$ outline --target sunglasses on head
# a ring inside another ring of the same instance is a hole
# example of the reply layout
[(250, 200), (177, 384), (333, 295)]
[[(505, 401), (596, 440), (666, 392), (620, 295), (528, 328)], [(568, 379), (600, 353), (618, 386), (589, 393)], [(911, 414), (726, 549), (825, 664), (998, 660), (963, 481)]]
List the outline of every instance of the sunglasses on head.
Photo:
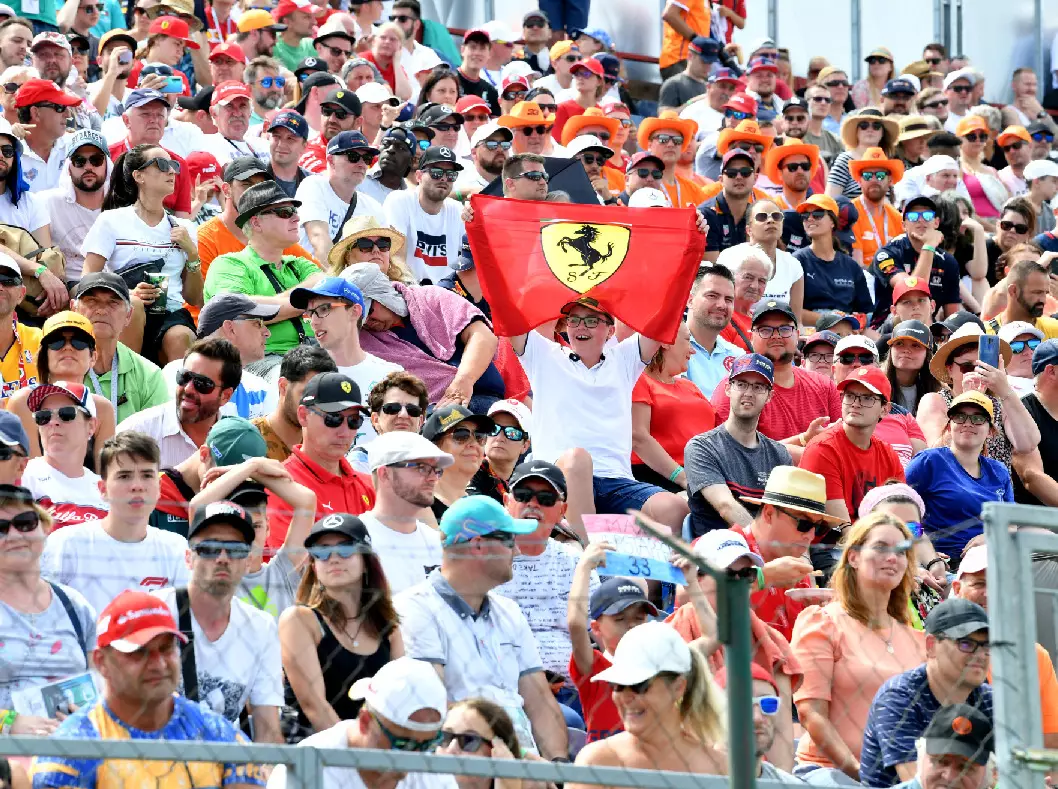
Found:
[(1046, 132), (1036, 132), (1031, 135), (1033, 140), (1037, 142), (1053, 142), (1054, 138), (1053, 134)]
[(972, 86), (966, 85), (951, 85), (948, 89), (954, 92), (959, 93), (970, 93), (972, 90)]
[(402, 410), (406, 412), (409, 417), (414, 418), (422, 417), (423, 409), (417, 404), (392, 402), (382, 404), (380, 411), (388, 416), (397, 416)]
[(532, 137), (534, 133), (542, 136), (550, 133), (552, 126), (548, 125), (538, 125), (536, 126), (524, 126), (519, 129), (522, 134), (527, 137)]
[(999, 224), (1000, 228), (1008, 232), (1013, 231), (1019, 234), (1025, 234), (1028, 232), (1029, 228), (1028, 224), (1016, 222), (1012, 222), (1008, 220), (1002, 220)]
[(320, 545), (314, 545), (306, 550), (312, 558), (322, 561), (326, 561), (336, 555), (340, 558), (347, 559), (359, 552), (359, 546), (353, 543), (341, 543), (324, 546)]
[(34, 422), (39, 426), (43, 426), (49, 424), (52, 420), (53, 415), (57, 415), (60, 421), (66, 423), (74, 421), (79, 413), (84, 413), (88, 416), (87, 412), (76, 406), (64, 406), (57, 409), (41, 409), (33, 413)]
[(910, 222), (916, 222), (920, 220), (928, 222), (936, 218), (936, 212), (932, 210), (923, 210), (921, 211), (909, 211), (905, 213), (905, 219)]
[(325, 105), (320, 108), (320, 112), (323, 117), (328, 117), (333, 116), (340, 120), (344, 120), (350, 116), (350, 112), (342, 108), (329, 105)]
[(1018, 340), (1009, 342), (1013, 354), (1020, 354), (1027, 348), (1033, 352), (1041, 344), (1041, 340), (1033, 338), (1028, 340)]
[(349, 429), (359, 429), (363, 423), (363, 414), (359, 410), (353, 414), (346, 415), (339, 413), (334, 413), (326, 412), (316, 408), (309, 408), (309, 410), (322, 418), (325, 426), (332, 429), (338, 429), (344, 422)]
[(663, 171), (659, 169), (643, 168), (638, 168), (633, 171), (642, 179), (651, 178), (659, 181), (663, 176)]
[(162, 173), (172, 172), (178, 175), (182, 166), (177, 161), (162, 157), (153, 157), (142, 164), (137, 170), (141, 170), (146, 169), (153, 165)]
[(90, 342), (81, 337), (59, 337), (48, 342), (46, 347), (51, 351), (56, 352), (64, 348), (68, 343), (75, 351), (82, 351), (87, 350), (92, 347)]
[(490, 430), (480, 429), (473, 430), (463, 427), (458, 427), (447, 434), (458, 444), (463, 444), (467, 443), (472, 439), (478, 443), (483, 445), (488, 438), (498, 435), (499, 431), (499, 425)]
[(517, 502), (525, 504), (529, 503), (535, 498), (541, 507), (550, 507), (555, 505), (559, 500), (559, 494), (553, 490), (536, 490), (524, 488), (516, 488), (512, 491), (512, 495)]
[(177, 386), (184, 387), (191, 383), (196, 392), (200, 394), (207, 395), (214, 391), (217, 385), (212, 379), (204, 375), (192, 372), (185, 369), (180, 369), (175, 378)]
[(724, 113), (725, 118), (740, 120), (744, 120), (754, 118), (751, 113), (729, 109), (726, 109)]
[(432, 180), (442, 181), (446, 181), (449, 183), (455, 183), (459, 176), (458, 171), (441, 168), (428, 168), (426, 171)]
[(870, 129), (870, 130), (881, 131), (884, 127), (881, 121), (860, 121), (857, 126), (858, 130), (862, 131)]
[(439, 123), (431, 125), (431, 128), (437, 131), (446, 132), (457, 132), (461, 130), (463, 125), (462, 123)]
[(967, 134), (963, 137), (964, 141), (972, 143), (982, 143), (987, 142), (989, 135), (983, 132), (972, 132)]
[(373, 239), (364, 237), (359, 239), (352, 245), (358, 250), (364, 253), (368, 253), (377, 248), (379, 251), (387, 251), (391, 249), (392, 245), (392, 240), (387, 237), (381, 237)]
[(286, 83), (285, 77), (279, 76), (268, 76), (260, 79), (259, 83), (263, 88), (268, 89), (275, 87), (281, 89), (285, 87)]
[(490, 151), (494, 151), (498, 149), (507, 150), (511, 149), (512, 143), (509, 141), (501, 141), (489, 140), (480, 144)]
[(87, 156), (76, 154), (70, 157), (71, 164), (76, 168), (84, 168), (86, 164), (90, 164), (94, 167), (100, 167), (104, 165), (106, 161), (106, 157), (101, 153), (97, 153)]
[(1019, 150), (1025, 145), (1025, 141), (1020, 140), (1006, 145), (1001, 146), (1004, 152), (1015, 151)]
[(784, 221), (784, 213), (777, 211), (775, 212), (759, 212), (754, 215), (754, 220), (759, 223), (763, 223), (769, 220), (780, 223)]
[(792, 163), (788, 163), (783, 166), (786, 171), (792, 173), (799, 171), (808, 172), (813, 168), (810, 162), (794, 162)]
[(670, 143), (677, 146), (682, 146), (684, 142), (684, 138), (682, 135), (661, 133), (652, 136), (651, 140), (663, 144), (668, 144)]
[(240, 560), (245, 559), (249, 556), (252, 546), (246, 543), (233, 541), (206, 540), (189, 546), (193, 553), (204, 559), (218, 559), (222, 552), (226, 552), (230, 560)]
[[(487, 742), (483, 736), (472, 732), (460, 733), (441, 730), (438, 742), (438, 748), (447, 748), (453, 741), (457, 742), (460, 750), (467, 753), (477, 753)], [(537, 27), (542, 27), (542, 24), (538, 24)]]
[(40, 521), (38, 514), (33, 511), (19, 513), (19, 514), (10, 519), (0, 519), (0, 535), (6, 536), (11, 528), (13, 527), (15, 531), (23, 534), (32, 532), (38, 528)]

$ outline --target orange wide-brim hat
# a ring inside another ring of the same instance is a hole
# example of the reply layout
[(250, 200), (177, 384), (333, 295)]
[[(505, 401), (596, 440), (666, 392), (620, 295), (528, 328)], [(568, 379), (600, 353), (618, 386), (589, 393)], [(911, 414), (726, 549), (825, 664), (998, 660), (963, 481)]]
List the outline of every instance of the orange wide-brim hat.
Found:
[(819, 150), (817, 146), (804, 143), (787, 143), (783, 145), (774, 145), (767, 151), (763, 164), (763, 171), (766, 177), (773, 183), (778, 185), (782, 183), (779, 169), (783, 160), (794, 155), (802, 155), (808, 157), (811, 167), (809, 176), (813, 177), (817, 172), (819, 164)]
[(555, 115), (545, 115), (538, 104), (533, 101), (520, 101), (512, 107), (510, 114), (500, 116), (496, 121), (498, 125), (507, 128), (519, 128), (524, 126), (551, 125), (555, 122)]
[(717, 143), (717, 152), (721, 157), (725, 154), (733, 143), (737, 141), (748, 141), (763, 144), (766, 154), (774, 143), (774, 138), (761, 132), (759, 126), (756, 121), (749, 119), (739, 122), (735, 129), (727, 128), (720, 132)]
[(669, 131), (682, 135), (684, 141), (681, 151), (685, 151), (690, 143), (690, 139), (698, 132), (698, 124), (690, 119), (680, 118), (674, 110), (664, 110), (659, 117), (651, 117), (644, 120), (638, 128), (637, 141), (641, 149), (645, 150), (649, 148), (650, 137), (658, 132)]
[(610, 135), (610, 142), (616, 136), (620, 128), (621, 124), (619, 119), (607, 117), (601, 109), (595, 108), (589, 108), (582, 114), (569, 118), (564, 126), (562, 131), (561, 144), (566, 147), (575, 137), (579, 135), (582, 129), (594, 126), (600, 126), (606, 129)]
[(905, 167), (902, 161), (897, 159), (889, 159), (881, 148), (874, 147), (867, 149), (861, 159), (849, 161), (848, 166), (851, 176), (858, 181), (865, 170), (887, 170), (890, 174), (890, 182), (894, 184), (899, 182), (904, 177)]

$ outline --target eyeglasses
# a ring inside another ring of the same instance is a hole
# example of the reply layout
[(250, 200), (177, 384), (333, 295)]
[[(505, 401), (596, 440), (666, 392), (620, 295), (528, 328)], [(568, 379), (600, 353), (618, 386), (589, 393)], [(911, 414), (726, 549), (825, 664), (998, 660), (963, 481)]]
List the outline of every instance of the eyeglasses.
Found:
[(324, 46), (330, 53), (334, 57), (343, 57), (348, 58), (352, 53), (352, 49), (345, 49), (325, 44)]
[(286, 83), (285, 77), (279, 76), (268, 76), (260, 79), (259, 83), (261, 87), (266, 89), (275, 88), (281, 89), (285, 87)]
[(1000, 228), (1005, 231), (1013, 231), (1019, 234), (1025, 234), (1028, 232), (1029, 228), (1028, 224), (1022, 223), (1017, 223), (1006, 220), (1004, 220), (999, 223)]
[(433, 465), (419, 461), (407, 461), (390, 464), (391, 468), (407, 469), (415, 471), (424, 479), (434, 476), (440, 477), (443, 473), (443, 469)]
[(989, 139), (989, 135), (983, 132), (979, 133), (975, 132), (971, 132), (963, 136), (964, 141), (971, 143), (984, 143)]
[(387, 415), (394, 416), (398, 415), (403, 409), (409, 417), (416, 418), (422, 417), (423, 409), (417, 404), (392, 402), (382, 404), (380, 411)]
[(137, 170), (147, 169), (153, 165), (162, 173), (172, 172), (179, 175), (181, 167), (180, 162), (162, 157), (153, 157), (142, 164)]
[(853, 353), (843, 353), (834, 357), (839, 360), (842, 365), (850, 365), (857, 361), (862, 365), (871, 365), (875, 360), (874, 354), (868, 353), (855, 354)]
[(768, 221), (779, 222), (783, 222), (784, 218), (784, 213), (776, 211), (778, 212), (759, 212), (755, 214), (753, 218), (756, 223), (763, 223)]
[(859, 394), (845, 390), (842, 394), (842, 399), (846, 404), (856, 406), (870, 407), (876, 404), (882, 404), (884, 401), (881, 396), (873, 394)]
[(320, 108), (321, 116), (326, 117), (334, 116), (339, 120), (344, 120), (349, 117), (352, 113), (342, 108), (336, 107), (329, 105), (325, 105)]
[(537, 102), (542, 112), (546, 115), (551, 115), (557, 112), (558, 104), (546, 104)]
[(877, 171), (863, 171), (861, 174), (862, 179), (868, 182), (872, 180), (877, 181), (887, 180), (890, 176), (890, 172), (883, 170)]
[(528, 92), (527, 90), (517, 90), (511, 91), (504, 92), (501, 96), (502, 99), (508, 101), (520, 101), (524, 99)]
[(468, 428), (456, 428), (447, 434), (458, 444), (466, 444), (472, 439), (478, 443), (483, 445), (489, 437), (493, 437), (499, 433), (499, 425), (490, 430), (480, 429), (472, 430)]
[(794, 162), (783, 165), (784, 169), (789, 172), (792, 173), (799, 171), (808, 172), (813, 168), (810, 162)]
[(1030, 339), (1028, 340), (1024, 340), (1012, 341), (1009, 343), (1012, 353), (1016, 355), (1022, 353), (1027, 348), (1033, 352), (1040, 345), (1042, 341), (1038, 339)]
[(740, 177), (747, 178), (754, 174), (755, 170), (753, 167), (747, 167), (732, 168), (728, 168), (723, 171), (723, 175), (728, 178), (733, 178)]
[(1045, 141), (1049, 143), (1054, 141), (1054, 135), (1050, 133), (1046, 132), (1036, 132), (1031, 135), (1033, 140), (1037, 142), (1041, 142)]
[[(72, 166), (79, 169), (84, 168), (86, 164), (90, 164), (94, 167), (102, 167), (106, 161), (106, 157), (101, 153), (97, 153), (87, 156), (76, 154), (70, 157)], [(14, 152), (12, 148), (12, 156)], [(0, 149), (0, 153), (4, 152)]]
[(85, 351), (92, 347), (90, 342), (80, 337), (74, 337), (70, 338), (60, 337), (49, 342), (46, 347), (51, 351), (56, 352), (62, 349), (68, 344), (76, 351)]
[(567, 326), (574, 328), (582, 325), (589, 329), (597, 328), (601, 324), (610, 324), (605, 319), (597, 316), (579, 316), (571, 315), (567, 317)]
[(588, 153), (582, 153), (579, 157), (584, 164), (591, 165), (597, 164), (601, 166), (605, 164), (609, 158), (602, 154)]
[(806, 518), (802, 518), (797, 514), (781, 508), (776, 508), (784, 515), (794, 521), (797, 532), (804, 534), (814, 530), (815, 536), (820, 537), (828, 533), (831, 529), (830, 525), (824, 522), (813, 521)]
[(837, 80), (824, 83), (824, 87), (830, 88), (845, 87), (849, 87), (851, 83), (846, 80)]
[(449, 183), (455, 183), (459, 176), (458, 171), (441, 168), (428, 168), (426, 171), (431, 179), (438, 181), (445, 181)]
[(772, 695), (753, 697), (753, 702), (761, 711), (765, 716), (774, 716), (779, 712), (780, 704), (780, 697)]
[(827, 96), (813, 96), (810, 100), (817, 103), (823, 103), (828, 104), (832, 103), (832, 99)]
[(18, 532), (23, 534), (32, 532), (39, 526), (40, 520), (38, 515), (34, 510), (20, 513), (9, 520), (7, 519), (0, 519), (0, 535), (6, 536), (12, 527)]
[(541, 507), (550, 507), (555, 505), (559, 500), (559, 494), (554, 490), (538, 490), (522, 487), (513, 489), (512, 495), (518, 503), (526, 504), (531, 502), (535, 498)]
[(759, 154), (764, 154), (765, 145), (758, 143), (753, 143), (746, 141), (736, 141), (730, 146), (732, 148), (748, 152), (753, 152)]
[(372, 166), (374, 163), (376, 158), (374, 154), (364, 153), (357, 151), (349, 151), (339, 155), (345, 157), (350, 163), (355, 164), (362, 162), (368, 166)]
[(519, 130), (523, 136), (530, 137), (534, 135), (534, 133), (542, 136), (550, 133), (552, 126), (550, 125), (538, 125), (536, 126), (522, 126)]
[(739, 121), (753, 118), (753, 114), (741, 111), (726, 109), (724, 113), (724, 118), (739, 120)]
[(668, 144), (670, 143), (677, 146), (682, 146), (684, 142), (684, 137), (681, 135), (668, 134), (664, 133), (652, 135), (651, 141), (655, 141), (661, 144)]
[(500, 149), (505, 151), (510, 149), (513, 144), (509, 141), (502, 141), (488, 140), (481, 144), (489, 151), (493, 151)]
[(780, 326), (763, 326), (753, 327), (752, 331), (756, 333), (763, 339), (770, 339), (776, 336), (786, 339), (795, 336), (797, 332), (797, 326), (788, 324)]
[(23, 458), (27, 456), (8, 447), (0, 445), (0, 462), (5, 462), (10, 460), (13, 458)]
[(941, 100), (935, 101), (924, 104), (923, 107), (929, 109), (937, 109), (949, 106), (949, 99), (943, 99)]
[(656, 676), (632, 685), (622, 685), (614, 683), (608, 683), (612, 691), (618, 693), (624, 691), (628, 691), (636, 695), (642, 695), (646, 693), (657, 678)]
[(308, 554), (319, 561), (326, 561), (336, 554), (339, 558), (348, 559), (360, 551), (360, 546), (354, 543), (342, 543), (324, 546), (315, 545), (307, 549)]
[(936, 212), (932, 210), (924, 210), (922, 211), (909, 211), (904, 214), (905, 220), (910, 222), (927, 221), (925, 222), (933, 221), (936, 217)]
[[(438, 748), (446, 748), (454, 741), (458, 742), (458, 746), (460, 750), (468, 753), (477, 753), (486, 743), (486, 739), (482, 736), (473, 732), (459, 733), (442, 730), (438, 742)], [(542, 27), (542, 24), (538, 24), (537, 27)]]
[(941, 636), (937, 636), (941, 640), (950, 641), (956, 645), (960, 652), (971, 655), (976, 654), (980, 649), (986, 652), (990, 652), (992, 645), (989, 641), (978, 641), (974, 639), (966, 638), (948, 638)]
[(217, 385), (215, 381), (206, 376), (189, 371), (185, 369), (181, 369), (176, 376), (176, 384), (180, 387), (185, 387), (188, 383), (192, 383), (194, 390), (200, 394), (207, 395), (214, 391)]
[(310, 411), (323, 418), (324, 425), (331, 429), (338, 429), (344, 422), (349, 429), (359, 429), (363, 423), (363, 414), (358, 410), (355, 414), (344, 415), (340, 413), (334, 413), (326, 412), (316, 408), (309, 408)]
[(222, 552), (226, 552), (231, 560), (243, 560), (249, 556), (252, 546), (246, 543), (231, 541), (204, 540), (188, 547), (198, 556), (205, 559), (218, 559)]
[(970, 93), (972, 90), (972, 86), (966, 85), (952, 85), (947, 89), (954, 92), (962, 94), (963, 93)]
[(821, 363), (832, 363), (834, 357), (832, 353), (820, 352), (811, 352), (805, 355), (809, 361)]
[(430, 126), (433, 130), (444, 132), (457, 132), (461, 130), (463, 125), (462, 123), (437, 123)]
[(501, 426), (499, 431), (496, 435), (504, 435), (508, 440), (516, 442), (523, 441), (529, 437), (527, 432), (519, 428), (511, 426)]
[(950, 419), (954, 424), (962, 425), (968, 422), (973, 425), (978, 426), (983, 425), (990, 422), (988, 415), (981, 413), (970, 413), (962, 411), (958, 411), (950, 415)]
[(512, 179), (525, 179), (536, 182), (540, 181), (547, 182), (549, 181), (549, 176), (547, 172), (540, 170), (541, 171), (534, 170), (532, 171), (526, 171), (513, 176)]
[(86, 416), (90, 416), (87, 411), (75, 406), (64, 406), (57, 409), (44, 409), (36, 411), (33, 415), (34, 421), (38, 426), (44, 426), (51, 423), (53, 415), (58, 417), (61, 422), (68, 423), (74, 421), (79, 413), (83, 412)]
[(884, 127), (880, 121), (860, 121), (857, 125), (858, 130), (862, 131), (870, 129), (870, 130), (881, 131)]
[(334, 309), (349, 309), (352, 305), (345, 301), (340, 303), (327, 303), (319, 305), (314, 308), (305, 310), (303, 313), (311, 318), (322, 319), (327, 317)]
[(1021, 140), (1007, 145), (1001, 146), (1004, 152), (1015, 151), (1020, 150), (1025, 144), (1025, 142)]
[(656, 180), (662, 179), (664, 173), (661, 169), (638, 168), (633, 171), (642, 179), (652, 178)]
[(730, 383), (732, 389), (739, 393), (743, 393), (750, 392), (755, 395), (761, 395), (766, 394), (772, 389), (766, 384), (756, 383), (739, 380), (735, 380)]

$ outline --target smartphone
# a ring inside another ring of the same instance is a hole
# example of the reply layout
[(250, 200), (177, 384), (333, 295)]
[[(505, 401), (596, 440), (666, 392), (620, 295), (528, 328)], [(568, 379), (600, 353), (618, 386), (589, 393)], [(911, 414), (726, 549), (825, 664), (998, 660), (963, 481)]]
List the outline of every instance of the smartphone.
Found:
[(132, 62), (133, 56), (131, 51), (126, 50), (120, 52), (118, 60), (119, 64), (123, 65), (127, 65)]
[(1050, 262), (1050, 273), (1053, 275), (1058, 275), (1058, 257)]
[(981, 335), (979, 338), (979, 345), (978, 352), (980, 361), (995, 368), (999, 368), (999, 362), (1000, 342), (998, 337), (994, 335)]
[(183, 93), (183, 82), (179, 76), (168, 76), (165, 85), (161, 87), (161, 92), (166, 93)]

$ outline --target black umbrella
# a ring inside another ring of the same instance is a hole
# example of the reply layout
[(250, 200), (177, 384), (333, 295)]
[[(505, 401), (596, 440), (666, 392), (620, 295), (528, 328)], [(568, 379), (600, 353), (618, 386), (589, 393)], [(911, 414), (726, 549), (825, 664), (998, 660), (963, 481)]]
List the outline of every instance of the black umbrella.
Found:
[[(599, 205), (598, 197), (580, 161), (576, 159), (549, 157), (545, 157), (545, 170), (549, 176), (548, 192), (552, 192), (560, 190), (568, 193), (572, 203)], [(503, 197), (502, 176), (496, 178), (482, 190), (481, 194)]]

